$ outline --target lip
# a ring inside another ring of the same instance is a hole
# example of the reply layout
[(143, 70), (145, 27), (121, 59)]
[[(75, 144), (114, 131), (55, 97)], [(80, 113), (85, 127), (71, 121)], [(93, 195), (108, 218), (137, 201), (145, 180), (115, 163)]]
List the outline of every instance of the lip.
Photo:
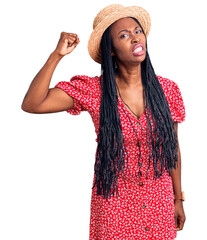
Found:
[(142, 43), (138, 43), (140, 44), (136, 44), (132, 49), (133, 54), (134, 52), (137, 48), (141, 46), (143, 50), (142, 51), (144, 50), (144, 45)]

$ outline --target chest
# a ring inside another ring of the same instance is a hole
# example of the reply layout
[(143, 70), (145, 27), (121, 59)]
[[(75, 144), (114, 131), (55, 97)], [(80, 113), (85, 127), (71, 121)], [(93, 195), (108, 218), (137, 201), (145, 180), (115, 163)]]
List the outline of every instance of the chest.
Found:
[(146, 104), (146, 100), (145, 95), (142, 87), (141, 89), (133, 90), (126, 90), (117, 92), (119, 99), (124, 105), (127, 109), (129, 111), (137, 118), (139, 119), (141, 117), (145, 110)]
[[(145, 114), (146, 110), (146, 103), (145, 94), (143, 93), (143, 89), (139, 90), (129, 91), (128, 90), (122, 91), (117, 92), (118, 100), (118, 106), (123, 133), (126, 143), (130, 144), (134, 143), (136, 144), (138, 140), (137, 137), (141, 140), (144, 136), (141, 135), (145, 135), (147, 122)], [(98, 135), (99, 129), (100, 112), (101, 96), (101, 92), (99, 97), (94, 98), (93, 105), (93, 110), (91, 115), (94, 123), (97, 135)]]

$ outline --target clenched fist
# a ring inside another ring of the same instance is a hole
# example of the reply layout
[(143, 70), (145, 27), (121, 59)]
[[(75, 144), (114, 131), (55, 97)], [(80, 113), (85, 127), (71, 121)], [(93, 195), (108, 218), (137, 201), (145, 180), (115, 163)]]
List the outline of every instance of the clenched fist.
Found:
[(64, 56), (72, 52), (77, 45), (78, 45), (80, 41), (77, 35), (77, 34), (62, 32), (61, 31), (61, 35), (58, 43), (56, 48), (54, 52), (61, 56)]

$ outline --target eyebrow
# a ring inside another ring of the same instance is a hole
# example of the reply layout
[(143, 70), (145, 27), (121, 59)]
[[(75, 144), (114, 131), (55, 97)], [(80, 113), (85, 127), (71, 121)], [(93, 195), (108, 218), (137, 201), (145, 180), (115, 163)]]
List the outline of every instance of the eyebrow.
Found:
[[(118, 34), (122, 32), (128, 32), (128, 30), (124, 29), (125, 30), (121, 30)], [(136, 26), (135, 29), (140, 28), (140, 26)]]

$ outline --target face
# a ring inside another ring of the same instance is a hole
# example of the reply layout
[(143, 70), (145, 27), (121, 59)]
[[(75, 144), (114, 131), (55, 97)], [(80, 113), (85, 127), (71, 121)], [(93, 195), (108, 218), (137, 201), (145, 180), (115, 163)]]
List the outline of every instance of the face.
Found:
[[(116, 56), (116, 61), (118, 65), (119, 61), (125, 65), (136, 65), (140, 63), (145, 60), (146, 54), (146, 39), (144, 33), (143, 33), (141, 28), (135, 20), (129, 17), (124, 18), (120, 19), (111, 25), (111, 37), (114, 48), (112, 52), (112, 56)], [(141, 48), (136, 45), (141, 44), (143, 44)]]

